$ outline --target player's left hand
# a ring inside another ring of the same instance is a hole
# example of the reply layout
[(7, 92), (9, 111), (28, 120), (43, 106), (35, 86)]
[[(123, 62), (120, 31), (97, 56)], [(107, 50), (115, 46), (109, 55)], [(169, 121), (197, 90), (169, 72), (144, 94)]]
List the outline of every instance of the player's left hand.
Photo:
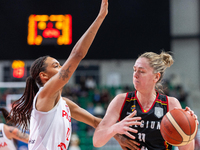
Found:
[(116, 134), (114, 137), (118, 142), (123, 150), (128, 150), (128, 148), (131, 150), (139, 150), (139, 147), (138, 147), (140, 144), (133, 140), (129, 139), (124, 136), (120, 134)]
[(187, 113), (191, 113), (189, 114), (194, 117), (197, 123), (198, 126), (199, 124), (199, 123), (197, 115), (195, 115), (193, 110), (191, 110), (187, 105), (185, 109), (185, 110), (189, 112)]

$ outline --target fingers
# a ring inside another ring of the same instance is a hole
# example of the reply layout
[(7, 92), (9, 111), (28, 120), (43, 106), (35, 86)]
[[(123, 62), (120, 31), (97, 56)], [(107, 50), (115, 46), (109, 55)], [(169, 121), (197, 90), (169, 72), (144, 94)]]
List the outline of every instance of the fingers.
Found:
[(130, 127), (124, 127), (125, 133), (128, 131), (130, 132), (137, 133), (139, 131)]
[(194, 113), (193, 109), (192, 111), (187, 105), (185, 109), (191, 116), (195, 116), (194, 115), (196, 116)]
[(129, 148), (131, 150), (140, 150), (138, 149), (140, 148), (135, 145), (131, 145), (127, 144), (127, 148)]
[(129, 122), (141, 120), (141, 117), (128, 118), (127, 117), (123, 119)]
[(187, 105), (185, 109), (185, 110), (189, 112), (191, 111), (191, 110)]
[(199, 124), (198, 118), (196, 114), (194, 114), (194, 111), (189, 108), (191, 107), (186, 106), (185, 110), (192, 116), (193, 116), (197, 123), (198, 126)]
[(135, 145), (139, 146), (141, 145), (137, 142), (133, 140), (128, 140), (127, 143), (132, 146), (136, 146)]
[(133, 133), (137, 133), (138, 131), (138, 130), (131, 128), (129, 128), (128, 131)]
[(132, 118), (136, 115), (137, 111), (135, 109), (131, 114), (126, 117), (127, 118)]
[(131, 150), (139, 150), (139, 147), (137, 146), (141, 145), (137, 142), (133, 140), (130, 140), (130, 139), (123, 136), (122, 135), (123, 141), (123, 146), (120, 147), (125, 147), (130, 149)]
[(101, 3), (102, 6), (100, 7), (105, 7), (105, 5), (108, 5), (108, 0), (102, 0), (102, 5)]
[(139, 150), (139, 147), (135, 146), (137, 145), (132, 145), (126, 144), (126, 150), (130, 149), (131, 150)]
[(136, 113), (136, 111), (135, 111), (121, 121), (114, 125), (114, 132), (117, 133), (122, 134), (126, 134), (130, 135), (131, 134), (127, 132), (131, 132), (136, 133), (139, 132), (131, 127), (133, 126), (136, 125), (141, 125), (141, 122), (137, 120), (141, 120), (141, 117), (133, 117)]
[(108, 0), (102, 0), (102, 4), (107, 4), (108, 2)]
[(120, 147), (124, 150), (128, 150), (126, 147), (122, 146)]
[(199, 121), (197, 119), (196, 121), (197, 125), (199, 125)]
[(186, 105), (185, 110), (189, 110), (191, 109), (187, 106)]
[(122, 127), (123, 131), (122, 130), (123, 134), (125, 134), (129, 131), (130, 132), (137, 133), (138, 131), (132, 128), (131, 127), (131, 126), (136, 125), (141, 125), (141, 122), (137, 121), (142, 119), (140, 118), (142, 117), (132, 117), (135, 116), (136, 112), (135, 110), (133, 113), (132, 113), (121, 121), (120, 123), (121, 125), (120, 126)]
[(125, 135), (132, 139), (135, 139), (135, 136), (134, 136), (128, 132), (126, 132)]
[(105, 16), (107, 15), (108, 11), (108, 3), (106, 3), (106, 0), (102, 0), (99, 13), (98, 16), (106, 17)]
[(132, 120), (134, 121), (127, 122), (126, 121), (125, 126), (129, 127), (130, 126), (137, 125), (141, 125), (141, 122), (139, 122)]
[(129, 146), (128, 147), (129, 149), (134, 150), (139, 150), (139, 147), (138, 147), (140, 144), (133, 140), (129, 140), (132, 141), (128, 143)]
[(136, 122), (142, 119), (140, 118), (142, 117), (133, 117), (135, 116), (137, 111), (135, 109), (134, 112), (129, 115), (125, 118), (123, 119), (128, 122), (127, 123), (126, 125), (130, 126), (135, 125), (141, 125), (141, 122)]

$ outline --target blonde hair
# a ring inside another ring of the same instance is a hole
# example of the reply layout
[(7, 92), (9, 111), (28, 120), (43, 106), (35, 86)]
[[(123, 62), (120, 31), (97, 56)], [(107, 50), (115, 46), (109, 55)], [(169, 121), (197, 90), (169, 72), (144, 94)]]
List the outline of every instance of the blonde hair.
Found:
[(155, 74), (156, 73), (160, 73), (160, 78), (156, 84), (156, 90), (157, 90), (163, 93), (162, 89), (160, 88), (162, 87), (161, 83), (160, 83), (164, 75), (164, 73), (167, 67), (170, 67), (173, 63), (174, 61), (171, 55), (167, 52), (162, 51), (160, 54), (157, 54), (153, 52), (148, 52), (144, 53), (140, 56), (138, 57), (141, 58), (147, 58), (149, 62), (149, 64), (153, 69)]

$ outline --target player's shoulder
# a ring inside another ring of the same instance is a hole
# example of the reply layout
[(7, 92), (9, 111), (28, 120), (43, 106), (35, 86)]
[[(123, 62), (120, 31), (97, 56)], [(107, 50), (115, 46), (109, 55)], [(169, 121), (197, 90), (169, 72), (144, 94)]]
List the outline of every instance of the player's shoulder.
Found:
[(121, 93), (115, 96), (117, 97), (114, 98), (119, 99), (125, 99), (127, 95), (127, 93)]
[(169, 110), (171, 110), (175, 108), (175, 107), (180, 108), (181, 108), (181, 107), (180, 103), (178, 99), (174, 97), (168, 96)]
[(114, 97), (112, 101), (111, 100), (112, 105), (118, 105), (122, 104), (126, 97), (126, 93), (122, 93), (118, 94)]
[(167, 95), (169, 102), (175, 103), (173, 102), (178, 102), (178, 99), (174, 97), (168, 96)]

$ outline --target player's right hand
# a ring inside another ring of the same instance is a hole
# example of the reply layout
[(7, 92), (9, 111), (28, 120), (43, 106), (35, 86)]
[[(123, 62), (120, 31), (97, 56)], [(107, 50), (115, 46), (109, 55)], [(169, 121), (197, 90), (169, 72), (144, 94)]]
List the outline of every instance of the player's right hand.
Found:
[(102, 0), (101, 6), (99, 14), (99, 16), (101, 16), (105, 17), (108, 13), (108, 0)]
[(123, 134), (131, 138), (132, 139), (136, 139), (134, 138), (136, 137), (129, 133), (130, 132), (136, 133), (138, 132), (137, 130), (132, 128), (131, 126), (136, 125), (141, 125), (141, 122), (138, 121), (141, 120), (141, 117), (134, 117), (136, 113), (136, 109), (135, 111), (121, 121), (115, 124), (114, 127), (115, 125), (114, 129), (116, 133)]

